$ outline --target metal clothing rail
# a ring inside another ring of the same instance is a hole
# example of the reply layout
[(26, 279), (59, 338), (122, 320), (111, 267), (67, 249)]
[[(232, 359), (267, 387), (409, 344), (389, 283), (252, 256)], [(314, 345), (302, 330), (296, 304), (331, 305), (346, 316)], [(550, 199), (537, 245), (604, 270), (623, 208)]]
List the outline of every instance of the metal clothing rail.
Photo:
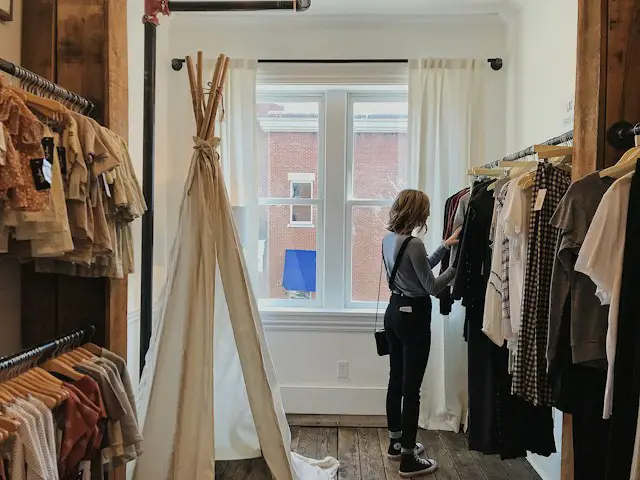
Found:
[(32, 86), (50, 95), (54, 98), (63, 100), (79, 106), (83, 114), (89, 114), (94, 108), (94, 104), (85, 98), (70, 91), (20, 66), (0, 58), (0, 70), (5, 72), (12, 76), (21, 80), (27, 87)]
[(23, 372), (43, 363), (61, 354), (71, 350), (89, 342), (95, 331), (94, 325), (89, 326), (36, 347), (28, 349), (10, 356), (0, 358), (0, 381), (7, 381), (17, 376)]
[[(501, 159), (495, 161), (484, 165), (483, 168), (494, 168), (500, 166), (500, 163), (504, 161), (512, 161), (528, 156), (535, 154), (534, 146), (532, 146), (527, 148), (506, 156)], [(544, 145), (558, 145), (572, 141), (574, 133), (573, 130), (561, 135), (550, 139), (540, 144)]]

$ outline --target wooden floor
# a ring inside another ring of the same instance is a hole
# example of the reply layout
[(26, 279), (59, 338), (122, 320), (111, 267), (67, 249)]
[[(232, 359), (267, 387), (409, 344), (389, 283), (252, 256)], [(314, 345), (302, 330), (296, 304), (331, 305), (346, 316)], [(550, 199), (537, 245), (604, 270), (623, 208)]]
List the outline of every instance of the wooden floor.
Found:
[[(399, 480), (398, 463), (389, 461), (386, 457), (388, 442), (387, 429), (363, 428), (336, 428), (292, 427), (292, 450), (306, 457), (320, 459), (330, 456), (340, 459), (341, 465), (339, 480)], [(496, 456), (487, 456), (469, 451), (466, 437), (462, 434), (446, 432), (420, 431), (420, 440), (425, 446), (427, 455), (438, 462), (439, 467), (435, 474), (428, 477), (437, 480), (539, 480), (541, 479), (525, 459), (502, 461)], [(235, 462), (218, 462), (216, 466), (216, 479), (233, 480), (267, 480), (271, 478), (267, 467), (262, 459)]]

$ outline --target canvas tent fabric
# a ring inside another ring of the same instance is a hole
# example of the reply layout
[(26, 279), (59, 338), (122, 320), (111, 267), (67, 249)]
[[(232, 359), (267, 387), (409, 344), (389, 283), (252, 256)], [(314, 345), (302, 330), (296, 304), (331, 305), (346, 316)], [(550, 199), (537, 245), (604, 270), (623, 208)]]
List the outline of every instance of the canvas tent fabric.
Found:
[(247, 272), (216, 150), (220, 140), (207, 141), (194, 136), (194, 150), (182, 200), (178, 229), (172, 250), (170, 268), (163, 294), (163, 307), (156, 321), (139, 391), (138, 405), (145, 441), (145, 454), (137, 460), (133, 476), (134, 480), (215, 480), (215, 460), (235, 460), (263, 456), (276, 480), (330, 480), (336, 477), (339, 464), (334, 458), (316, 462), (290, 452), (290, 434), (275, 373)]

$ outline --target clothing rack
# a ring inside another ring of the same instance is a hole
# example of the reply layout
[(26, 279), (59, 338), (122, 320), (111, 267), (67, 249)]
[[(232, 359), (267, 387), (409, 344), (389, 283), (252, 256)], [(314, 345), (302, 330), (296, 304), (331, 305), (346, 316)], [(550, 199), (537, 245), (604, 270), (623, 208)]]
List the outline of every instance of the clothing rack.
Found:
[(63, 353), (65, 353), (89, 342), (95, 331), (93, 324), (57, 339), (6, 357), (0, 358), (0, 381), (7, 381), (17, 376), (23, 372), (43, 363)]
[(0, 58), (0, 70), (5, 72), (14, 77), (20, 79), (27, 87), (34, 87), (50, 95), (54, 98), (63, 100), (79, 106), (83, 114), (88, 115), (94, 108), (94, 104), (85, 98), (70, 91), (20, 66)]
[[(535, 153), (534, 146), (532, 146), (511, 154), (493, 162), (484, 165), (483, 168), (487, 168), (487, 169), (499, 167), (502, 161), (512, 161), (532, 155)], [(558, 145), (572, 141), (574, 133), (573, 130), (541, 143), (543, 145)]]

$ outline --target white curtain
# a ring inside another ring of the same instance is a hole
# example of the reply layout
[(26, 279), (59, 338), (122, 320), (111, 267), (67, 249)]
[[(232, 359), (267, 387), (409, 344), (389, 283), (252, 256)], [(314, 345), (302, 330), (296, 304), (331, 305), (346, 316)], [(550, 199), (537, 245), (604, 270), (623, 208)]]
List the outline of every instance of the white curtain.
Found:
[[(467, 170), (471, 165), (484, 163), (483, 96), (483, 62), (476, 60), (462, 60), (422, 59), (410, 61), (409, 86), (410, 177), (414, 187), (424, 191), (431, 197), (431, 214), (424, 240), (428, 251), (433, 251), (442, 241), (445, 200), (468, 184)], [(439, 301), (433, 303), (431, 353), (423, 385), (420, 424), (424, 429), (458, 431), (462, 423), (466, 425), (468, 402), (467, 373), (467, 347), (463, 338), (464, 308), (457, 302), (449, 316), (442, 316), (439, 311)]]
[(222, 134), (221, 147), (221, 157), (225, 179), (241, 243), (243, 247), (251, 281), (255, 285), (257, 280), (259, 223), (258, 186), (259, 165), (257, 150), (257, 132), (256, 91), (257, 60), (243, 59), (232, 59), (224, 92), (224, 114), (220, 126)]
[[(137, 480), (215, 480), (215, 460), (235, 460), (264, 456), (276, 480), (332, 480), (339, 468), (336, 460), (313, 461), (290, 452), (290, 434), (272, 361), (268, 349), (235, 224), (230, 201), (216, 150), (218, 140), (210, 143), (194, 137), (194, 151), (181, 205), (178, 229), (171, 254), (171, 266), (163, 294), (163, 310), (154, 322), (152, 339), (141, 381), (138, 402), (145, 443), (145, 454), (137, 460), (133, 476)], [(230, 170), (235, 168), (232, 155), (251, 155), (250, 151), (231, 147), (236, 137), (229, 137), (227, 166)], [(238, 136), (246, 119), (230, 114), (234, 101), (226, 106), (228, 118), (239, 128), (229, 127)], [(247, 202), (246, 195), (236, 191), (238, 203)], [(233, 66), (230, 78), (237, 78)], [(238, 185), (242, 183), (238, 178), (230, 184)]]

